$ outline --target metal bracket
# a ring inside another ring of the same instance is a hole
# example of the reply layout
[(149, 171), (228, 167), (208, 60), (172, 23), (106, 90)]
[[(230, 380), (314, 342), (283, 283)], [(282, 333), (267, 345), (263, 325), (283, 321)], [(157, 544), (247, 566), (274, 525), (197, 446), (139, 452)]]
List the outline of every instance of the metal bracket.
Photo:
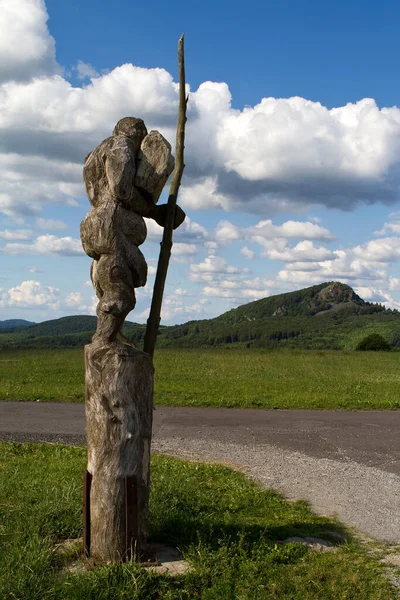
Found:
[(139, 530), (138, 523), (138, 491), (137, 476), (126, 476), (124, 479), (125, 487), (124, 485), (125, 497), (125, 535), (126, 543), (125, 560), (136, 559)]
[(92, 474), (85, 470), (83, 476), (83, 551), (85, 556), (90, 556), (90, 495), (92, 479)]

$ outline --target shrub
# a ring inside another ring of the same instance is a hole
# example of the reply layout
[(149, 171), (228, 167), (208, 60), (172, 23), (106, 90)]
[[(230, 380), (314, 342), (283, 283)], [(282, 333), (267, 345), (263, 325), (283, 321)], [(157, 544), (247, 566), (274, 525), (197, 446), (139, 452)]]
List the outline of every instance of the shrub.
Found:
[(388, 351), (392, 348), (387, 341), (380, 335), (375, 333), (369, 335), (359, 342), (355, 350), (366, 351)]

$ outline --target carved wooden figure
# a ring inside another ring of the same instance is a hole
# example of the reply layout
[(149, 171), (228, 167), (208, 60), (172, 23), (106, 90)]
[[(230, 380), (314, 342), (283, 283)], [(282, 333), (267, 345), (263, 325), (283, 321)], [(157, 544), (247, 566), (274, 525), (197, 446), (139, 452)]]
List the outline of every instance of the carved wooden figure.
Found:
[[(147, 264), (139, 248), (147, 234), (144, 217), (153, 218), (161, 227), (165, 225), (166, 205), (156, 205), (165, 184), (174, 167), (170, 144), (156, 131), (148, 132), (142, 119), (127, 117), (118, 122), (111, 137), (105, 140), (86, 158), (84, 166), (84, 182), (92, 208), (81, 223), (81, 238), (85, 252), (92, 258), (91, 277), (99, 302), (97, 308), (98, 324), (92, 343), (85, 347), (86, 411), (86, 426), (90, 482), (90, 554), (101, 561), (114, 562), (143, 554), (146, 546), (149, 488), (149, 467), (152, 424), (153, 384), (153, 369), (152, 358), (129, 343), (119, 332), (127, 315), (136, 306), (135, 288), (146, 285)], [(184, 212), (177, 206), (174, 227), (180, 226), (185, 217)]]

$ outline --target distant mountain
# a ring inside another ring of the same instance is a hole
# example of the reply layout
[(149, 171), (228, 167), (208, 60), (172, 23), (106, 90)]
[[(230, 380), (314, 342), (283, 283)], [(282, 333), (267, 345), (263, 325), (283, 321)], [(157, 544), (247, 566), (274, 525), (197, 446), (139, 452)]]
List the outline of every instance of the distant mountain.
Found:
[(348, 308), (364, 307), (368, 305), (348, 285), (337, 282), (330, 282), (288, 293), (272, 296), (243, 305), (231, 310), (216, 318), (231, 323), (237, 323), (244, 320), (254, 320), (269, 317), (287, 317), (312, 316), (324, 314), (329, 311), (335, 311)]
[(25, 331), (30, 337), (54, 336), (94, 331), (97, 325), (97, 317), (93, 316), (69, 316), (53, 320), (46, 321), (38, 324), (35, 324), (29, 328), (29, 331)]
[[(366, 302), (356, 294), (350, 286), (337, 282), (329, 282), (300, 290), (261, 299), (235, 308), (213, 319), (193, 321), (181, 325), (160, 327), (157, 343), (157, 347), (178, 347), (183, 348), (206, 347), (237, 347), (347, 349), (352, 350), (367, 335), (378, 332), (393, 346), (400, 346), (400, 313), (395, 310), (385, 309), (382, 305)], [(0, 330), (0, 348), (51, 347), (65, 347), (80, 346), (89, 343), (96, 327), (96, 316), (72, 316), (33, 325), (12, 332)], [(129, 337), (140, 347), (144, 336), (145, 325), (127, 322), (124, 327), (124, 334)]]
[[(79, 315), (64, 317), (59, 319), (47, 321), (27, 327), (16, 329), (12, 331), (8, 329), (0, 330), (0, 349), (8, 347), (19, 348), (36, 348), (69, 347), (82, 346), (90, 342), (97, 325), (97, 317)], [(144, 332), (145, 326), (129, 322), (125, 322), (123, 331), (125, 335), (136, 337), (140, 343)]]
[(10, 319), (8, 320), (0, 321), (0, 329), (9, 330), (14, 330), (17, 328), (28, 327), (36, 324), (36, 323), (21, 319)]
[(210, 320), (193, 321), (177, 326), (164, 328), (159, 334), (157, 343), (159, 347), (168, 346), (173, 347), (236, 346), (274, 348), (289, 348), (354, 349), (362, 338), (371, 333), (380, 333), (391, 345), (400, 346), (400, 313), (394, 310), (386, 309), (381, 305), (366, 302), (359, 297), (350, 286), (337, 282), (329, 282), (307, 288), (258, 300), (238, 307)]

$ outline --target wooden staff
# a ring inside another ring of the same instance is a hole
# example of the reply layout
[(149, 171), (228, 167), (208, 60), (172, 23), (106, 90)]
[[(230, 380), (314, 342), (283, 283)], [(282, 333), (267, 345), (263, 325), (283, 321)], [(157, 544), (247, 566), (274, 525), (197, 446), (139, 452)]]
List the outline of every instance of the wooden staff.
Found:
[(184, 42), (184, 35), (182, 35), (178, 43), (179, 90), (179, 106), (176, 139), (176, 160), (174, 172), (170, 187), (170, 191), (168, 200), (166, 221), (161, 244), (156, 276), (154, 286), (151, 307), (146, 329), (143, 349), (145, 353), (153, 356), (160, 322), (161, 308), (165, 284), (171, 252), (172, 246), (172, 238), (176, 207), (178, 194), (184, 168), (184, 147), (187, 101), (185, 87)]

